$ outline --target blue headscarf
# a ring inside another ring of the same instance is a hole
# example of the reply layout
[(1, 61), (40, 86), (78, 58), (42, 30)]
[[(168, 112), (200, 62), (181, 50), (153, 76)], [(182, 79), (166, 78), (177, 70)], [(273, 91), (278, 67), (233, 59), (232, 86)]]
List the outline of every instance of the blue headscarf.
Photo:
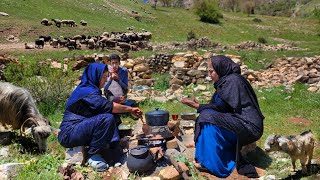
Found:
[(98, 63), (92, 63), (87, 66), (82, 75), (81, 82), (73, 92), (70, 97), (66, 105), (66, 109), (68, 107), (75, 102), (89, 94), (94, 93), (101, 93), (99, 86), (104, 72), (106, 68), (106, 64)]

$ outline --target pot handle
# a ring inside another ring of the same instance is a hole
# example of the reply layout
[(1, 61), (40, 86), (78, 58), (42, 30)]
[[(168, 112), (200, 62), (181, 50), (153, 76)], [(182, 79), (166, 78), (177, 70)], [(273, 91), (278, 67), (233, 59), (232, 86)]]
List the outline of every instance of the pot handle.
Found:
[(161, 108), (158, 107), (156, 107), (155, 110), (157, 111)]

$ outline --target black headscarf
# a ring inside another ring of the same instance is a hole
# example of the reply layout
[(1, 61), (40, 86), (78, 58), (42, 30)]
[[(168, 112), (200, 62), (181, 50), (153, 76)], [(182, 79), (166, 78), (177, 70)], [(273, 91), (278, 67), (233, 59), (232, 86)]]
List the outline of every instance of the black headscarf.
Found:
[[(250, 100), (253, 104), (255, 108), (258, 112), (261, 118), (264, 119), (264, 117), (260, 110), (256, 95), (253, 89), (250, 84), (241, 74), (241, 70), (239, 65), (235, 63), (229, 58), (221, 55), (217, 56), (211, 56), (211, 63), (214, 69), (219, 76), (219, 80), (213, 84), (218, 95), (222, 99), (236, 112), (240, 112), (242, 107), (241, 106), (241, 100), (244, 100), (244, 98), (250, 98)], [(249, 96), (241, 97), (241, 91), (246, 91)]]
[(217, 55), (219, 56), (212, 56), (211, 59), (212, 66), (219, 76), (220, 79), (227, 75), (235, 73), (240, 74), (241, 74), (241, 70), (239, 65), (235, 63), (229, 58), (225, 56), (221, 55)]

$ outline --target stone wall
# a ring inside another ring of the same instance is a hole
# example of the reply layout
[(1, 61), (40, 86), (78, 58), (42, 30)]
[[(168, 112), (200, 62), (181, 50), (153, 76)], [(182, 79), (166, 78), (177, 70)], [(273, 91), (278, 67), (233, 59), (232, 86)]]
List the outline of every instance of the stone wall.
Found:
[[(151, 87), (154, 82), (152, 75), (154, 73), (169, 73), (171, 77), (170, 85), (173, 90), (181, 89), (183, 86), (191, 84), (202, 84), (207, 83), (207, 59), (213, 54), (209, 53), (200, 56), (197, 52), (180, 52), (182, 53), (168, 54), (162, 53), (156, 54), (146, 58), (145, 57), (141, 57), (133, 59), (126, 59), (127, 57), (123, 55), (122, 56), (125, 61), (121, 61), (121, 65), (125, 66), (128, 70), (129, 74), (130, 85), (145, 85)], [(249, 80), (253, 86), (262, 87), (268, 87), (282, 85), (291, 85), (297, 82), (306, 83), (316, 87), (316, 92), (320, 87), (320, 56), (308, 57), (293, 57), (279, 58), (266, 70), (255, 71), (251, 70), (240, 60), (240, 56), (227, 55), (235, 62), (240, 65), (243, 76)], [(105, 63), (109, 56), (105, 54), (98, 54), (96, 53), (92, 55), (78, 55), (71, 58), (65, 58), (64, 60), (65, 64), (72, 65), (72, 70), (78, 70), (93, 62), (100, 62)], [(18, 63), (18, 59), (10, 56), (0, 55), (0, 81), (5, 79), (3, 72), (6, 64), (11, 63)], [(53, 64), (53, 67), (58, 65), (50, 60)], [(66, 65), (64, 68), (68, 68)]]
[(316, 56), (314, 57), (293, 57), (281, 58), (277, 59), (273, 65), (269, 68), (265, 70), (257, 71), (253, 71), (248, 74), (248, 80), (254, 85), (262, 87), (270, 86), (286, 85), (290, 85), (297, 82), (312, 84), (318, 88), (320, 87), (320, 56)]

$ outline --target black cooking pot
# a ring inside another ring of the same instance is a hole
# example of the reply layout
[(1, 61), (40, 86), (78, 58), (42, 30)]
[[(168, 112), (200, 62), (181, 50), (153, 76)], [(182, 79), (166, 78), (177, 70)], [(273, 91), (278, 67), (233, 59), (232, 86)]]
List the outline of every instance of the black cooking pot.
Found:
[(155, 164), (153, 160), (153, 156), (150, 154), (148, 146), (140, 145), (131, 149), (128, 156), (127, 161), (127, 166), (130, 172), (136, 172), (140, 174), (144, 173), (150, 170), (154, 167)]
[(169, 113), (168, 111), (160, 110), (158, 109), (160, 108), (156, 108), (154, 111), (150, 111), (145, 114), (146, 118), (146, 123), (151, 126), (163, 126), (167, 125), (167, 124), (169, 120)]

